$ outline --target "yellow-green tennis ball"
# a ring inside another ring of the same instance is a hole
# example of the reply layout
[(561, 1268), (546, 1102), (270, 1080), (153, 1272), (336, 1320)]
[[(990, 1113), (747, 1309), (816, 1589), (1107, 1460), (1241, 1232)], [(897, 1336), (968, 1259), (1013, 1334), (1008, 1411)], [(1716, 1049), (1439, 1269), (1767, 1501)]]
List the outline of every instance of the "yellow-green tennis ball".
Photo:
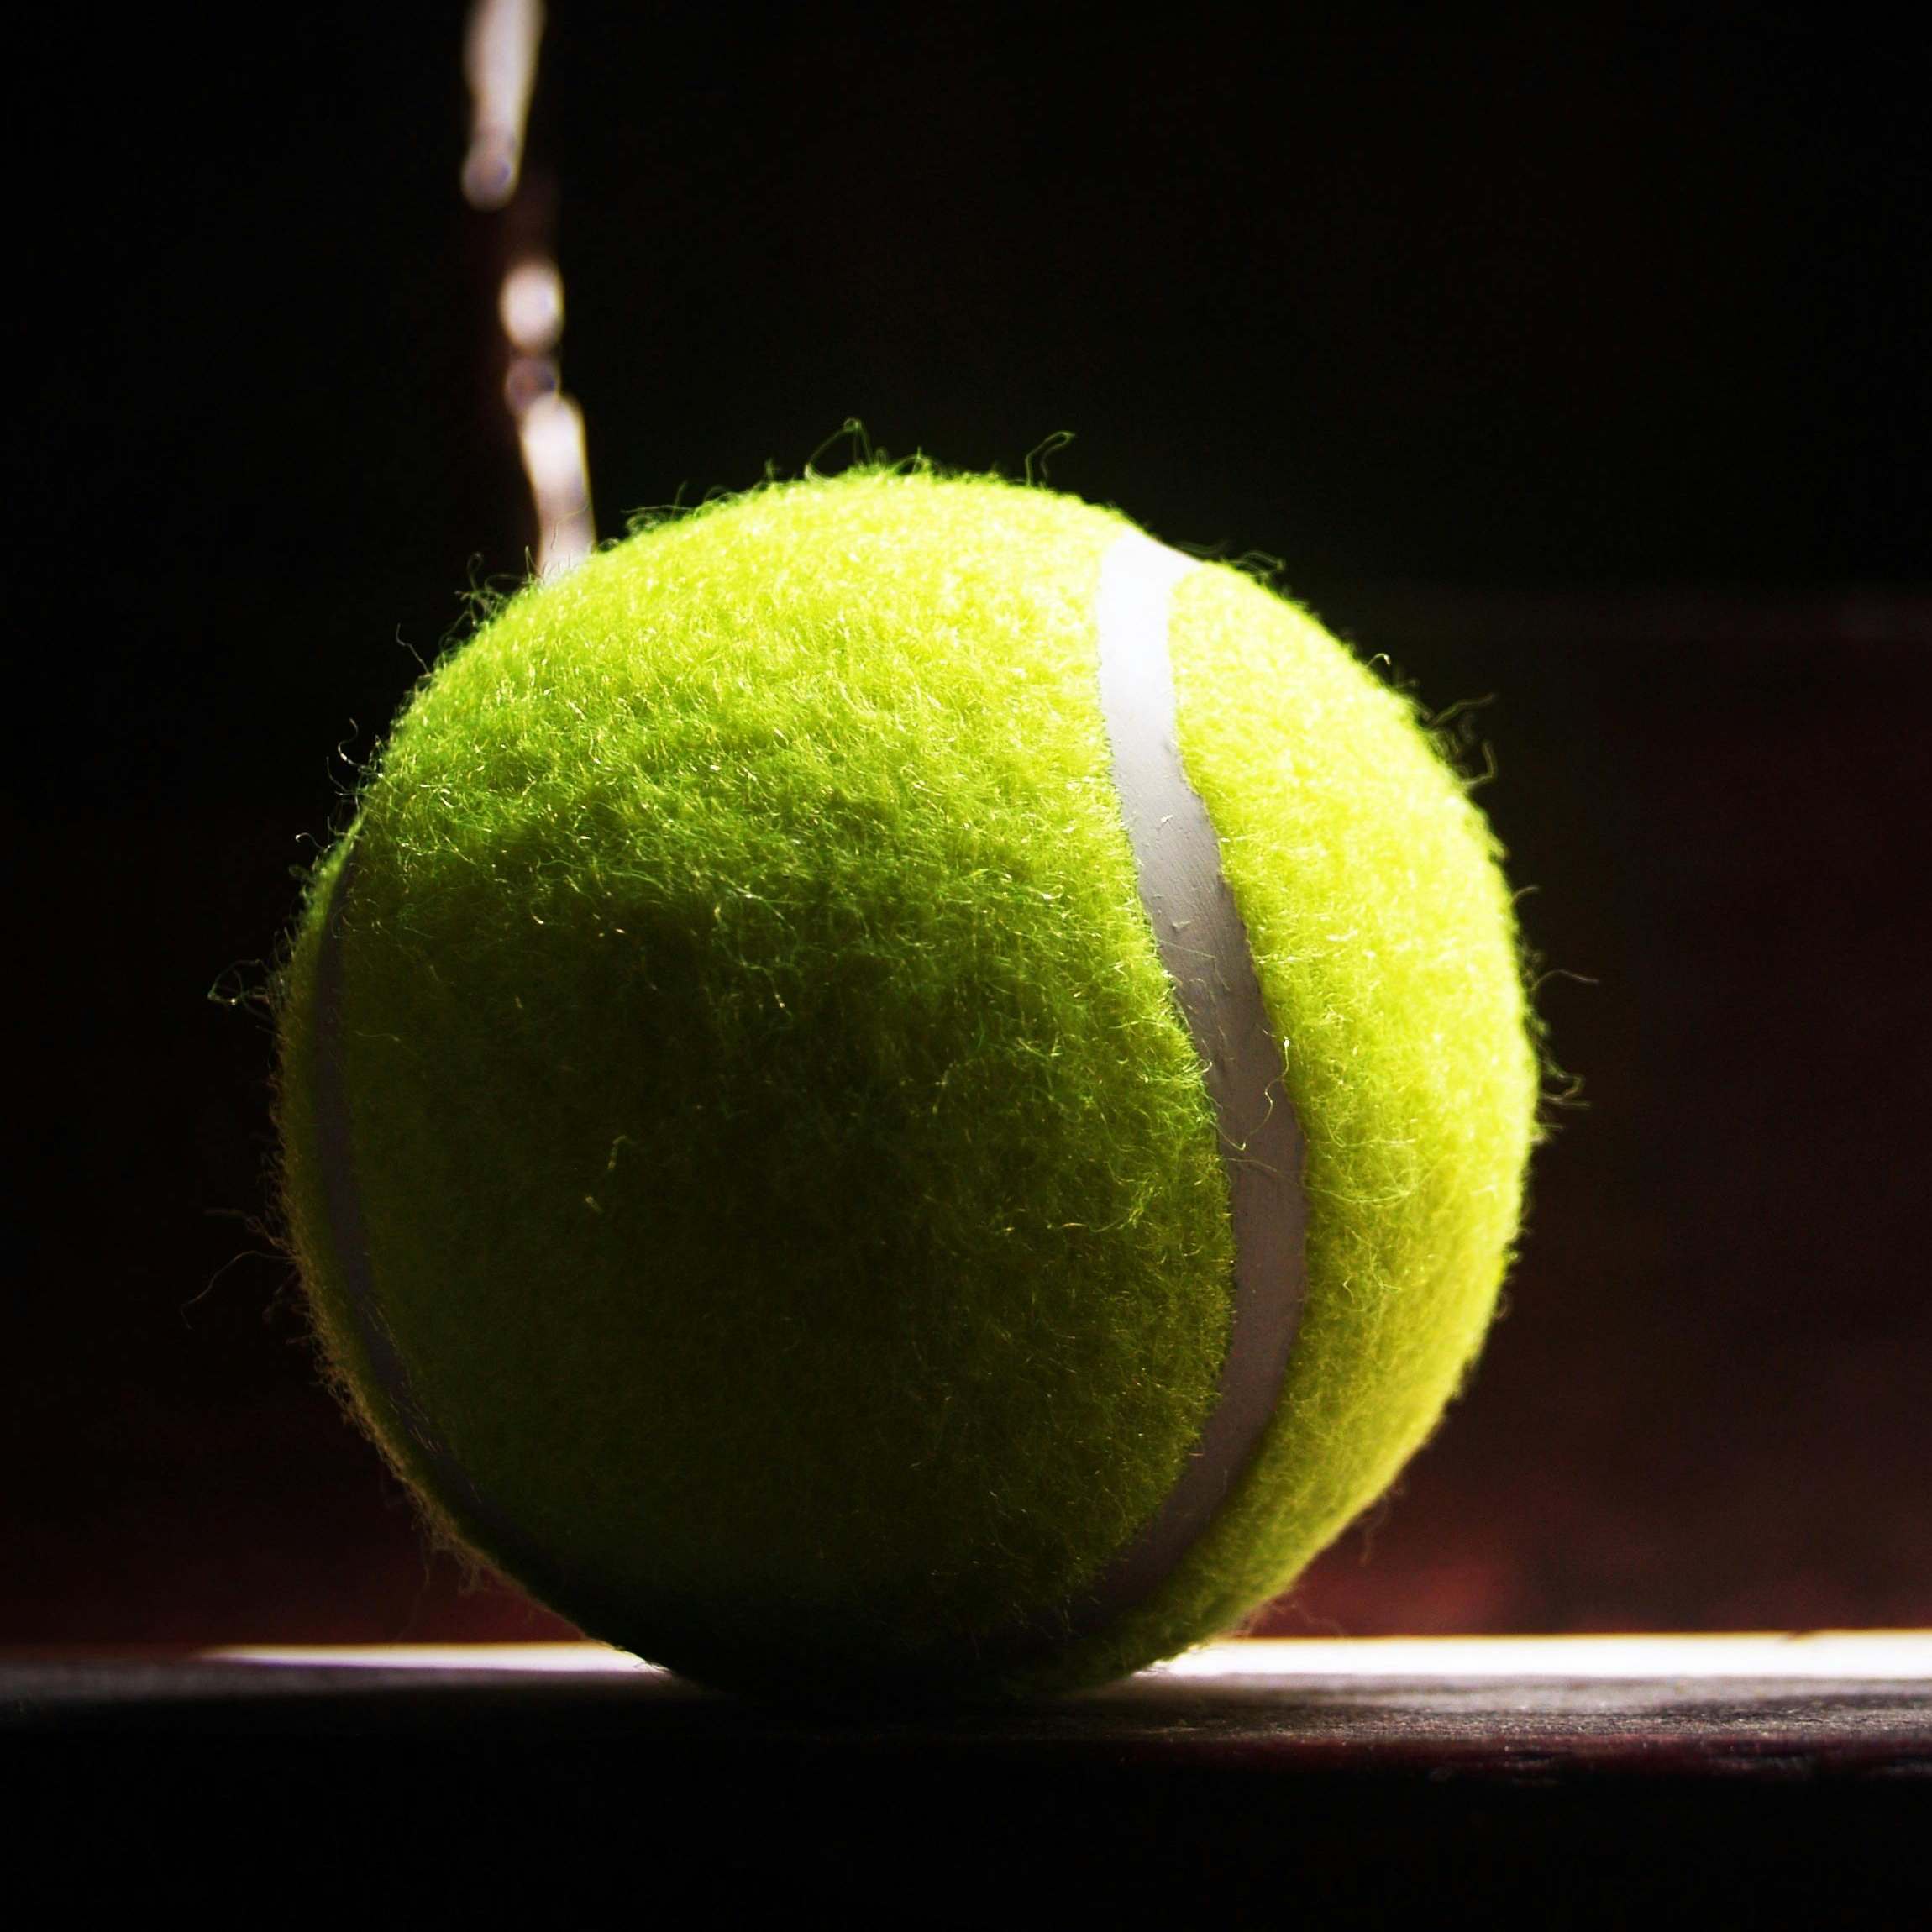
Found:
[(592, 1633), (721, 1686), (804, 1693), (1015, 1690), (1091, 1683), (1211, 1635), (1276, 1593), (1384, 1486), (1435, 1424), (1482, 1339), (1514, 1239), (1537, 1088), (1509, 898), (1485, 825), (1411, 712), (1305, 614), (1236, 570), (1178, 557), (1100, 508), (990, 480), (873, 471), (766, 489), (644, 532), (515, 598), (423, 684), (365, 785), (354, 827), (317, 873), (283, 979), (281, 1116), (289, 1224), (331, 1364), (366, 1426), (437, 1522)]

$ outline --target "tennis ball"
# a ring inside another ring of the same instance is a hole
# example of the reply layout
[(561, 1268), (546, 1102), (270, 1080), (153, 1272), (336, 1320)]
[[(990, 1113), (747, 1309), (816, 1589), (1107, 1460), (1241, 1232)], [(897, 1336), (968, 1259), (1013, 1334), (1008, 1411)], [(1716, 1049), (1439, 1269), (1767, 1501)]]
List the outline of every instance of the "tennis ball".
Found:
[(352, 827), (317, 870), (281, 974), (280, 1109), (288, 1224), (328, 1362), (354, 1411), (436, 1525), (593, 1634), (719, 1687), (793, 1694), (1003, 1694), (1095, 1683), (1214, 1634), (1276, 1593), (1382, 1488), (1432, 1427), (1480, 1343), (1513, 1242), (1538, 1089), (1508, 895), (1484, 823), (1411, 711), (1305, 614), (1237, 570), (1166, 551), (1116, 514), (1044, 490), (913, 470), (769, 486), (642, 532), (512, 598), (417, 689), (361, 790)]

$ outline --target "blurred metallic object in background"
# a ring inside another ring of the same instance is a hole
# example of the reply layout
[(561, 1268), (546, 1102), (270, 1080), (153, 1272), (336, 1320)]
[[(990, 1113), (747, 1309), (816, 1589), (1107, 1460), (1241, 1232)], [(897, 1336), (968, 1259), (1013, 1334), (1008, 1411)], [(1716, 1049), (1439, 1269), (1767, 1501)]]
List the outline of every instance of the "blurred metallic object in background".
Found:
[(507, 355), (501, 395), (512, 417), (536, 523), (535, 573), (546, 577), (574, 568), (595, 545), (583, 413), (563, 389), (557, 354), (564, 316), (563, 285), (550, 235), (552, 201), (525, 177), (528, 123), (545, 17), (541, 0), (475, 0), (465, 34), (464, 61), (472, 104), (470, 139), (462, 170), (463, 192), (472, 207), (502, 214), (505, 266), (497, 291), (497, 312)]
[(462, 170), (463, 192), (471, 206), (488, 211), (506, 207), (516, 192), (522, 171), (528, 116), (545, 14), (540, 0), (477, 0), (471, 9), (465, 44), (465, 69), (472, 101), (471, 134)]

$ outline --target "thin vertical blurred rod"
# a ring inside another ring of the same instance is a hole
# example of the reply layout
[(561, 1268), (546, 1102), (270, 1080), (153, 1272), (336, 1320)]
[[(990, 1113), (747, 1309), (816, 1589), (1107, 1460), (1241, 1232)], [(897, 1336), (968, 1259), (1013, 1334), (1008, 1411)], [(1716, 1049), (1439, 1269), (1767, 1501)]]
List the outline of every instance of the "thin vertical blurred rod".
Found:
[(463, 63), (471, 99), (470, 134), (461, 175), (464, 195), (471, 206), (497, 215), (505, 225), (497, 308), (506, 352), (502, 396), (513, 424), (538, 529), (534, 570), (542, 577), (574, 568), (594, 547), (585, 426), (580, 407), (562, 388), (558, 353), (564, 322), (563, 286), (551, 239), (549, 203), (529, 179), (525, 165), (529, 113), (544, 24), (542, 0), (475, 0), (465, 34)]
[(471, 133), (461, 177), (465, 198), (478, 209), (501, 209), (512, 199), (521, 176), (528, 113), (545, 14), (540, 0), (475, 0), (465, 34), (464, 65), (472, 103)]

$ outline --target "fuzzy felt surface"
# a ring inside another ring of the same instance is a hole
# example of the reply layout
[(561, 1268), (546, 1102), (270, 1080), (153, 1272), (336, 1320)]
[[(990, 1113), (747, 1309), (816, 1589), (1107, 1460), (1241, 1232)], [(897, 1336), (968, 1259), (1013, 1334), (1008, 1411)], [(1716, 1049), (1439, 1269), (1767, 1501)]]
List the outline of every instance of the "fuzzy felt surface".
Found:
[[(1055, 1646), (1053, 1621), (1166, 1494), (1201, 1426), (1227, 1335), (1231, 1254), (1224, 1173), (1194, 1059), (1138, 904), (1096, 696), (1094, 587), (1120, 518), (1063, 496), (979, 480), (874, 472), (764, 490), (639, 534), (514, 600), (418, 689), (363, 791), (341, 924), (339, 1042), (372, 1282), (414, 1416), (373, 1373), (332, 1247), (312, 1110), (316, 956), (340, 853), (320, 869), (283, 978), (281, 1123), (289, 1226), (333, 1368), (366, 1425), (435, 1516), (596, 1634), (715, 1682), (764, 1689), (899, 1681), (1024, 1688), (1095, 1681), (1205, 1636), (1276, 1589), (1378, 1491), (1435, 1420), (1482, 1336), (1512, 1239), (1536, 1091), (1507, 900), (1483, 822), (1396, 699), (1303, 615), (1231, 570), (1198, 570), (1176, 593), (1172, 636), (1184, 758), (1218, 826), (1310, 1147), (1310, 1301), (1276, 1426), (1216, 1524), (1155, 1597), (1098, 1638)], [(433, 1478), (425, 1425), (488, 1500), (488, 1523)]]

